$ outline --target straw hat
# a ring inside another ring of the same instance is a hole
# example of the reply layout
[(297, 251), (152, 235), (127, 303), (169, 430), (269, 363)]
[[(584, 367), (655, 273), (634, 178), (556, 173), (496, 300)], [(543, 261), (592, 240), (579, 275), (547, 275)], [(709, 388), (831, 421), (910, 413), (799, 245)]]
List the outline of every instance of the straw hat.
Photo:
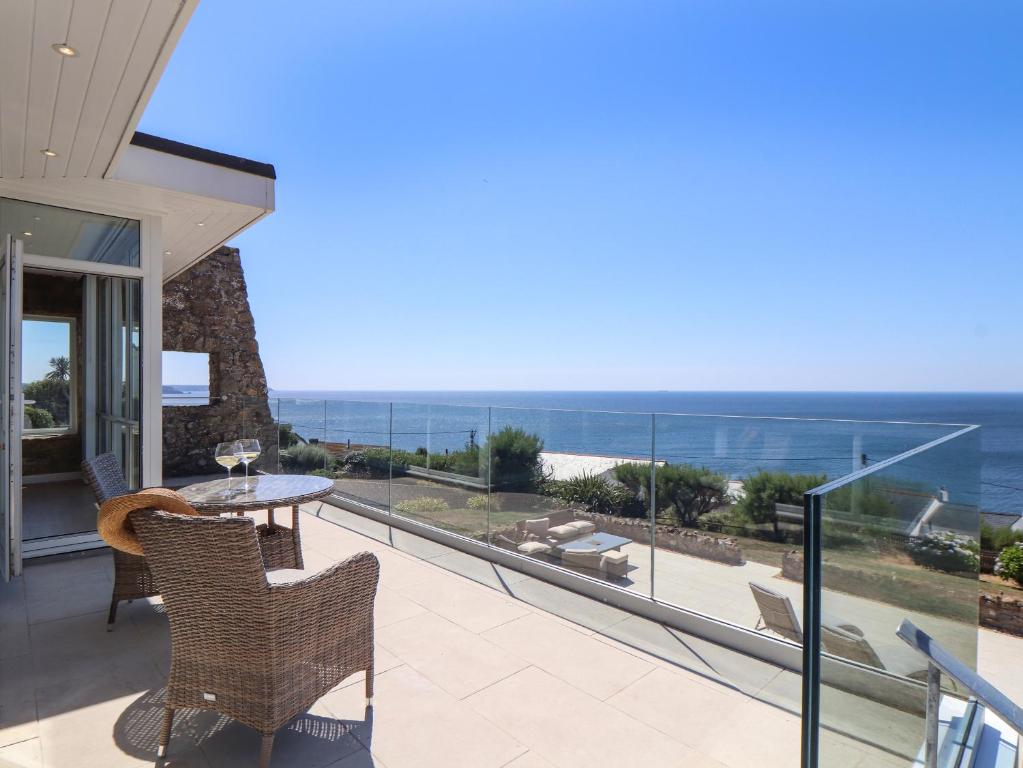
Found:
[(143, 550), (129, 519), (130, 513), (141, 510), (154, 509), (184, 515), (198, 515), (196, 511), (180, 493), (165, 488), (152, 488), (135, 493), (114, 497), (103, 503), (99, 510), (97, 524), (99, 534), (113, 548), (135, 555), (143, 555)]

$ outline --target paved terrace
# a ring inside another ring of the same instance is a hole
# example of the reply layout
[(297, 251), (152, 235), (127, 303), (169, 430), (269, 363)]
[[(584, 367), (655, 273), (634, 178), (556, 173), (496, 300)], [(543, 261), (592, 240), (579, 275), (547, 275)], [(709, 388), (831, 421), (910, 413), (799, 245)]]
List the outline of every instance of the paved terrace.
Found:
[[(375, 708), (365, 709), (360, 675), (349, 679), (277, 735), (274, 766), (353, 768), (512, 768), (617, 766), (710, 768), (787, 767), (798, 765), (798, 676), (512, 571), (320, 504), (307, 506), (302, 535), (308, 568), (320, 568), (363, 549), (375, 552), (383, 565), (376, 610), (377, 674)], [(169, 657), (169, 634), (158, 600), (122, 604), (114, 633), (104, 631), (113, 570), (108, 551), (28, 564), (23, 578), (0, 587), (0, 765), (86, 768), (152, 765)], [(178, 712), (166, 766), (206, 768), (253, 765), (259, 748), (256, 733), (208, 712)], [(835, 736), (828, 751), (829, 767), (905, 766), (907, 760), (870, 753), (863, 743)]]

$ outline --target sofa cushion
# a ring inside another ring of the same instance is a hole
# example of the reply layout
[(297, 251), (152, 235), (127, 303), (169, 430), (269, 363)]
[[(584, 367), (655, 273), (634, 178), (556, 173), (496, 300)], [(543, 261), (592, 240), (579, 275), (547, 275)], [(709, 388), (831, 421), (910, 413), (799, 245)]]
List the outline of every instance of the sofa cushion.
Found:
[(539, 519), (524, 520), (524, 531), (527, 536), (536, 536), (543, 539), (547, 536), (549, 528), (549, 518), (541, 518)]
[(605, 563), (610, 564), (620, 564), (628, 562), (628, 554), (626, 553), (612, 550), (604, 553), (603, 556)]
[(562, 541), (578, 537), (581, 533), (577, 529), (570, 524), (553, 527), (548, 529), (547, 534), (557, 540)]
[(566, 524), (576, 529), (580, 535), (590, 534), (596, 531), (596, 526), (593, 522), (580, 520), (577, 520)]
[(517, 548), (518, 552), (530, 556), (536, 556), (549, 553), (552, 550), (550, 546), (541, 542), (533, 541), (520, 544)]

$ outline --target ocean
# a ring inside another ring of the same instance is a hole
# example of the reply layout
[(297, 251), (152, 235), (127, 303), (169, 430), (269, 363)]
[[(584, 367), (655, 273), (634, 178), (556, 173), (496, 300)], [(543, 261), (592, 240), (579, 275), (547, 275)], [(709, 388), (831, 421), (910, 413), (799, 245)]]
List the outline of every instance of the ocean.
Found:
[[(834, 478), (955, 431), (942, 424), (980, 424), (980, 433), (923, 455), (892, 471), (909, 473), (906, 480), (922, 486), (950, 488), (954, 501), (975, 503), (975, 492), (984, 511), (1023, 514), (1023, 393), (845, 393), (484, 391), (275, 391), (271, 392), (276, 417), (293, 425), (303, 437), (342, 442), (388, 444), (411, 450), (421, 446), (433, 451), (454, 450), (508, 424), (541, 435), (548, 451), (647, 458), (701, 464), (738, 478), (764, 468), (827, 475)], [(917, 422), (921, 424), (856, 424), (845, 421), (792, 421), (788, 419), (843, 420), (881, 422)], [(709, 413), (744, 418), (710, 418)], [(389, 416), (387, 402), (396, 403)]]

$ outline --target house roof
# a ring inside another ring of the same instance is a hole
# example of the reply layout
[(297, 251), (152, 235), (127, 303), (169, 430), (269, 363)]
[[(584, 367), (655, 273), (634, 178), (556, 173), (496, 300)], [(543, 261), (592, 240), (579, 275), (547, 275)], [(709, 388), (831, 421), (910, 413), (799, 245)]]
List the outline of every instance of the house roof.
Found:
[(136, 131), (130, 141), (131, 145), (149, 149), (254, 175), (269, 179), (276, 179), (276, 171), (272, 164), (253, 160), (212, 150), (141, 132)]

